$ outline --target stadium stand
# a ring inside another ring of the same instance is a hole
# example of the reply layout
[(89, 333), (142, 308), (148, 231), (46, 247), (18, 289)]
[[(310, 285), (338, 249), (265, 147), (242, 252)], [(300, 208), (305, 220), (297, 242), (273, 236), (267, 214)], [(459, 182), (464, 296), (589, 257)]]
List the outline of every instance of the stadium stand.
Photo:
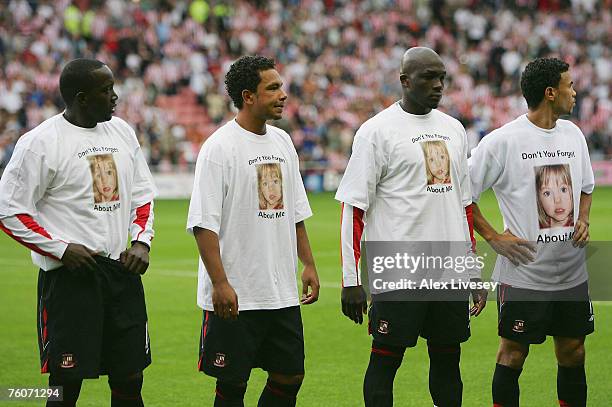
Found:
[(121, 96), (117, 114), (135, 127), (153, 172), (184, 172), (192, 169), (200, 145), (220, 123), (234, 116), (222, 79), (230, 63), (241, 54), (259, 53), (276, 58), (290, 97), (280, 126), (290, 131), (302, 162), (305, 175), (320, 175), (307, 181), (310, 190), (335, 185), (335, 175), (343, 172), (356, 128), (366, 119), (400, 97), (397, 62), (405, 48), (418, 44), (435, 48), (446, 62), (449, 88), (440, 107), (462, 121), (467, 129), (471, 145), (475, 145), (485, 134), (527, 110), (519, 90), (519, 75), (528, 60), (540, 56), (559, 56), (571, 64), (578, 94), (573, 117), (586, 136), (594, 160), (612, 158), (611, 52), (612, 1), (578, 0), (470, 0), (303, 0), (239, 1), (171, 0), (3, 0), (0, 13), (0, 171), (8, 161), (17, 138), (63, 108), (57, 88), (59, 73), (66, 61), (76, 57), (93, 57), (106, 62), (116, 74), (116, 92)]

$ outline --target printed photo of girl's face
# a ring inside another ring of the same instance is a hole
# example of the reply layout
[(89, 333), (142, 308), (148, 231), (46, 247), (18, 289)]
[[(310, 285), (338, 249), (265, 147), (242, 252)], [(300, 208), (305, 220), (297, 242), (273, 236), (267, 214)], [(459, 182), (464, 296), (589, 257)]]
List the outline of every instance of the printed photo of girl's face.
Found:
[(557, 177), (548, 184), (543, 185), (539, 193), (543, 208), (546, 214), (551, 218), (552, 224), (551, 226), (559, 226), (563, 225), (570, 215), (570, 213), (573, 209), (572, 198), (570, 193), (571, 189), (568, 185)]
[(118, 187), (118, 176), (114, 160), (111, 154), (89, 157), (91, 171), (93, 180), (94, 198), (95, 203), (99, 203), (115, 201), (119, 200)]
[(433, 176), (435, 184), (444, 183), (448, 176), (448, 171), (449, 161), (446, 152), (439, 147), (433, 148), (429, 157), (427, 163), (429, 170)]
[(443, 141), (429, 141), (422, 143), (424, 154), (428, 184), (447, 184), (451, 182), (450, 177), (450, 159), (446, 145)]
[(260, 209), (283, 209), (282, 181), (282, 173), (280, 168), (280, 164), (261, 164), (257, 166)]
[(268, 171), (262, 178), (261, 186), (263, 194), (269, 209), (277, 205), (281, 198), (281, 182), (279, 177), (277, 173), (272, 171)]
[(572, 185), (568, 165), (553, 165), (549, 166), (543, 166), (536, 172), (537, 198), (539, 206), (541, 228), (545, 227), (549, 228), (571, 226), (573, 225), (573, 210), (574, 212)]

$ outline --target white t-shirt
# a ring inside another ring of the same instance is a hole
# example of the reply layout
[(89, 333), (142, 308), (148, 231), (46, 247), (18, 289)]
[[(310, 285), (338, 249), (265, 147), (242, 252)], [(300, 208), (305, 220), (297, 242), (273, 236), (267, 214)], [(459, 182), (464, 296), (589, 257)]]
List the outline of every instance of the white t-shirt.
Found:
[[(298, 157), (289, 135), (281, 129), (267, 125), (266, 135), (257, 135), (242, 128), (236, 121), (232, 120), (221, 127), (204, 143), (198, 156), (193, 190), (189, 210), (187, 229), (192, 232), (195, 226), (218, 233), (222, 263), (229, 282), (237, 293), (240, 310), (275, 309), (299, 305), (296, 277), (297, 265), (297, 245), (295, 224), (312, 215), (300, 174)], [(200, 257), (198, 277), (198, 305), (207, 310), (213, 310), (211, 280)]]
[(518, 237), (537, 243), (538, 252), (534, 262), (516, 267), (505, 257), (498, 256), (493, 276), (497, 281), (517, 287), (541, 290), (561, 290), (576, 286), (587, 280), (584, 250), (573, 248), (570, 243), (574, 228), (574, 222), (578, 217), (581, 191), (590, 195), (594, 188), (594, 177), (584, 135), (576, 125), (566, 120), (558, 120), (555, 127), (549, 130), (540, 128), (529, 121), (526, 115), (521, 116), (487, 135), (472, 152), (469, 162), (472, 184), (473, 201), (477, 203), (483, 191), (492, 188), (496, 196), (504, 222), (504, 229), (508, 229)]
[(470, 241), (465, 209), (471, 202), (470, 184), (467, 163), (467, 136), (461, 123), (450, 116), (435, 109), (425, 115), (413, 115), (404, 111), (397, 102), (364, 123), (356, 133), (351, 157), (335, 197), (340, 201), (366, 211), (365, 240), (378, 241)]
[[(425, 115), (415, 115), (405, 112), (397, 102), (364, 123), (356, 133), (351, 157), (335, 197), (339, 201), (365, 211), (363, 241), (427, 242), (431, 241), (464, 242), (469, 251), (470, 236), (465, 207), (471, 204), (469, 173), (467, 165), (467, 138), (465, 130), (459, 121), (446, 114), (435, 109)], [(343, 221), (343, 279), (345, 286), (360, 284), (355, 275), (355, 264), (345, 243), (354, 244), (345, 231)], [(470, 277), (479, 277), (479, 270), (469, 270)]]
[[(43, 243), (28, 241), (27, 235), (22, 235), (21, 242), (33, 243), (57, 258), (61, 258), (68, 242), (81, 244), (104, 256), (116, 259), (127, 246), (128, 231), (132, 232), (132, 240), (137, 240), (150, 245), (153, 237), (152, 220), (152, 202), (156, 194), (152, 178), (133, 129), (122, 119), (115, 117), (90, 129), (76, 126), (67, 121), (61, 113), (52, 117), (21, 137), (18, 141), (10, 161), (0, 181), (0, 219), (12, 235), (16, 236), (15, 216), (25, 214), (34, 218), (34, 228), (30, 225), (30, 236), (40, 225), (49, 234), (48, 238), (39, 236)], [(55, 269), (63, 265), (58, 260), (32, 251), (33, 263), (45, 270)], [(148, 213), (139, 228), (134, 225), (139, 207), (143, 206)]]

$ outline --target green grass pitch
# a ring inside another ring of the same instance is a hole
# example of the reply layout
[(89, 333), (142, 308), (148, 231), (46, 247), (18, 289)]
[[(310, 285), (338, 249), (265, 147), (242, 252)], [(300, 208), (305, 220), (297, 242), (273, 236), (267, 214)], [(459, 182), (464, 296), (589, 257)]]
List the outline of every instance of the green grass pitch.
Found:
[[(197, 252), (193, 239), (184, 230), (188, 203), (184, 201), (159, 201), (156, 205), (156, 234), (151, 259), (151, 267), (144, 277), (152, 342), (153, 364), (145, 371), (144, 398), (147, 406), (211, 406), (214, 395), (214, 380), (196, 371), (201, 312), (196, 305)], [(302, 308), (306, 346), (306, 377), (299, 396), (298, 406), (362, 406), (362, 378), (368, 362), (370, 342), (365, 325), (357, 326), (344, 317), (340, 312), (339, 207), (331, 194), (310, 195), (314, 216), (306, 222), (322, 285), (320, 300), (315, 304)], [(0, 242), (0, 386), (30, 387), (45, 386), (47, 377), (39, 374), (35, 316), (37, 271), (30, 261), (28, 250), (1, 234)], [(490, 406), (490, 384), (494, 368), (497, 346), (495, 301), (490, 301), (482, 315), (472, 321), (472, 337), (462, 348), (461, 368), (464, 385), (464, 407)], [(612, 303), (595, 303), (596, 332), (587, 338), (587, 367), (590, 406), (609, 406), (611, 402), (612, 360), (609, 349), (612, 336)], [(556, 367), (551, 339), (542, 345), (533, 346), (520, 380), (522, 405), (529, 407), (556, 406)], [(431, 406), (428, 390), (428, 361), (423, 340), (415, 348), (408, 350), (395, 382), (396, 406)], [(612, 188), (598, 188), (595, 193), (591, 219), (592, 240), (612, 240)], [(108, 406), (109, 394), (106, 379), (85, 381), (78, 406)], [(260, 370), (253, 370), (244, 405), (255, 406), (266, 375)], [(494, 222), (499, 230), (501, 221), (492, 194), (487, 194), (481, 202), (481, 208)], [(15, 406), (45, 405), (42, 403), (0, 402), (0, 405)]]

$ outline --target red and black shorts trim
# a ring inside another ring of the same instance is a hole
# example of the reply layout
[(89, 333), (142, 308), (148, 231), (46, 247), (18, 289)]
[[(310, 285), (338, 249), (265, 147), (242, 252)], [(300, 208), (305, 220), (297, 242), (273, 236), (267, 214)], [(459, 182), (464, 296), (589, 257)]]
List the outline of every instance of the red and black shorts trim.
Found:
[(541, 291), (518, 288), (503, 284), (498, 287), (497, 294), (498, 320), (498, 332), (499, 336), (524, 344), (539, 344), (544, 342), (547, 336), (555, 336), (577, 338), (582, 337), (594, 332), (594, 316), (588, 290), (588, 283), (586, 282), (570, 289), (559, 291)]
[(119, 261), (96, 256), (97, 269), (93, 272), (85, 270), (69, 271), (64, 267), (48, 271), (40, 270), (38, 282), (38, 333), (41, 367), (41, 372), (70, 380), (94, 378), (108, 373), (121, 378), (141, 371), (151, 363), (150, 345), (144, 291), (140, 276), (128, 272)]
[(258, 367), (270, 372), (293, 376), (304, 374), (304, 341), (301, 314), (299, 306), (280, 309), (241, 311), (236, 320), (221, 319), (211, 311), (204, 311), (200, 341), (198, 369), (208, 375), (224, 380), (236, 382), (247, 382), (252, 369)]

